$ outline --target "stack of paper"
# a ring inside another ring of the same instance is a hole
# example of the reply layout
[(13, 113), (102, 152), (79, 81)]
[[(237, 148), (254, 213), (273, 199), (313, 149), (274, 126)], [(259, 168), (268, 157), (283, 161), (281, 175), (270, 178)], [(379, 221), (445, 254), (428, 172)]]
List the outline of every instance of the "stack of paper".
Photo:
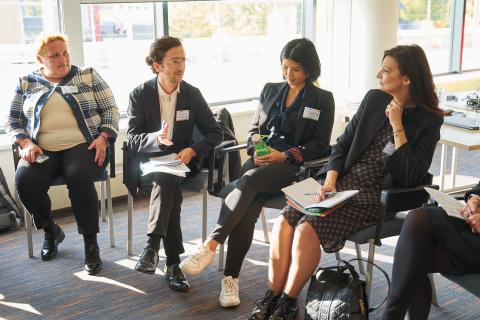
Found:
[(190, 169), (184, 164), (180, 160), (176, 159), (177, 154), (173, 153), (168, 155), (158, 157), (150, 158), (149, 162), (143, 163), (140, 166), (143, 175), (146, 175), (150, 173), (157, 172), (162, 172), (179, 176), (185, 177), (187, 172), (190, 172)]
[(322, 185), (313, 178), (309, 178), (282, 189), (285, 194), (287, 199), (287, 203), (299, 211), (305, 214), (319, 216), (325, 216), (332, 212), (342, 205), (344, 201), (356, 195), (359, 191), (357, 190), (351, 190), (332, 193), (324, 200), (320, 202), (315, 202), (315, 198), (320, 187)]
[(461, 219), (465, 219), (460, 213), (465, 205), (451, 196), (447, 194), (432, 188), (425, 187), (424, 189), (429, 193), (431, 197), (435, 199), (438, 203), (445, 211), (449, 215)]

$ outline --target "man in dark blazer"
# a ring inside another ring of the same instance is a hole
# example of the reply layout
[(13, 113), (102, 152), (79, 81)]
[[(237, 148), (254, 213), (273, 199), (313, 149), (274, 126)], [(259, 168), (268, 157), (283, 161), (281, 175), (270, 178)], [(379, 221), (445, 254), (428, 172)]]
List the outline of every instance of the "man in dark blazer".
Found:
[[(179, 39), (165, 36), (152, 43), (146, 62), (157, 76), (134, 89), (130, 95), (128, 114), (129, 119), (127, 135), (130, 164), (126, 180), (127, 187), (136, 194), (136, 177), (139, 170), (137, 164), (149, 156), (176, 153), (176, 157), (190, 168), (189, 176), (199, 172), (204, 155), (222, 140), (222, 132), (199, 90), (182, 80), (185, 69), (185, 52)], [(147, 245), (134, 270), (146, 273), (154, 273), (158, 263), (158, 253), (162, 237), (166, 255), (165, 276), (169, 286), (174, 290), (185, 291), (189, 289), (189, 285), (179, 266), (180, 256), (184, 251), (180, 223), (181, 204), (183, 200), (180, 185), (185, 178), (161, 172), (154, 174), (150, 203), (149, 221), (147, 231), (148, 238)], [(193, 132), (195, 125), (203, 137), (199, 140), (193, 140)]]

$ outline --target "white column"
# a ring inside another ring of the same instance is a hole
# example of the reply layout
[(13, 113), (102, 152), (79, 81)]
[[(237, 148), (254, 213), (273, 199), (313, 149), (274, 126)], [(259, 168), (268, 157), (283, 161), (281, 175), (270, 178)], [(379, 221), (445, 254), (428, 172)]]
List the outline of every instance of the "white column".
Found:
[(72, 64), (79, 66), (84, 66), (83, 39), (82, 32), (81, 9), (80, 0), (65, 0), (61, 2), (62, 6), (61, 10), (63, 17), (63, 32), (70, 38), (69, 46), (71, 53), (71, 60)]
[(398, 12), (398, 0), (353, 0), (351, 3), (351, 14), (350, 61), (349, 102), (360, 102), (364, 95), (369, 89), (378, 88), (378, 81), (376, 78), (376, 74), (380, 67), (384, 51), (395, 46), (397, 42)]

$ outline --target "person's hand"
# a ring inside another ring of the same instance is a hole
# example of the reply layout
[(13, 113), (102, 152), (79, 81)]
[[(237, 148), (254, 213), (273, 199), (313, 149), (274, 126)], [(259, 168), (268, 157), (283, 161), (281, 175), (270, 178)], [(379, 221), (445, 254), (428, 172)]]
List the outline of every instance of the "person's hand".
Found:
[(470, 197), (465, 205), (460, 212), (460, 213), (465, 219), (472, 215), (476, 213), (480, 213), (480, 209), (479, 207), (480, 201), (478, 198), (474, 197)]
[(399, 130), (403, 130), (402, 117), (403, 111), (403, 107), (398, 103), (394, 100), (392, 98), (392, 100), (387, 107), (385, 111), (385, 113), (387, 117), (388, 118), (394, 132)]
[(162, 122), (162, 127), (160, 131), (158, 133), (157, 140), (158, 144), (169, 146), (173, 145), (173, 142), (169, 139), (168, 138), (169, 128), (169, 124), (165, 122)]
[(96, 149), (94, 161), (100, 167), (102, 166), (105, 161), (106, 156), (107, 140), (104, 136), (99, 136), (89, 145), (88, 150)]
[(19, 155), (22, 159), (31, 163), (35, 162), (35, 161), (39, 155), (43, 154), (43, 150), (37, 145), (33, 143), (29, 138), (28, 141), (24, 141), (23, 143), (19, 143), (21, 149), (19, 153)]
[(254, 154), (254, 161), (256, 166), (263, 166), (278, 163), (284, 163), (286, 159), (285, 153), (269, 147), (270, 153), (266, 155), (262, 156), (256, 156), (256, 154)]
[(331, 181), (333, 180), (326, 179), (323, 185), (321, 185), (319, 189), (317, 191), (318, 194), (316, 195), (314, 200), (315, 202), (319, 202), (324, 200), (328, 197), (326, 193), (329, 192), (336, 192), (336, 182)]
[(476, 233), (480, 233), (480, 212), (479, 214), (478, 212), (471, 215), (466, 218), (466, 222), (471, 228), (472, 232)]
[(193, 148), (189, 147), (182, 150), (177, 154), (176, 159), (180, 160), (182, 163), (187, 164), (191, 161), (192, 158), (196, 156), (196, 152)]

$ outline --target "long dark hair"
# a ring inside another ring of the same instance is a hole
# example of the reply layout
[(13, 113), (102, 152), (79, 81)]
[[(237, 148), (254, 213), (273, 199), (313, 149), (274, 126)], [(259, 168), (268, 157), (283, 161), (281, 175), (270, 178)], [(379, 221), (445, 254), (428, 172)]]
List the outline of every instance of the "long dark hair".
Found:
[(320, 61), (313, 42), (306, 38), (300, 38), (289, 41), (284, 47), (281, 52), (280, 57), (280, 63), (284, 59), (289, 59), (301, 64), (303, 68), (308, 80), (311, 82), (315, 82), (320, 75), (321, 71), (321, 66)]
[(409, 92), (412, 101), (428, 111), (441, 115), (443, 115), (443, 111), (439, 107), (439, 101), (436, 93), (432, 75), (427, 58), (421, 46), (415, 45), (399, 45), (384, 52), (383, 60), (388, 56), (394, 58), (397, 63), (401, 74), (408, 77), (410, 81)]

